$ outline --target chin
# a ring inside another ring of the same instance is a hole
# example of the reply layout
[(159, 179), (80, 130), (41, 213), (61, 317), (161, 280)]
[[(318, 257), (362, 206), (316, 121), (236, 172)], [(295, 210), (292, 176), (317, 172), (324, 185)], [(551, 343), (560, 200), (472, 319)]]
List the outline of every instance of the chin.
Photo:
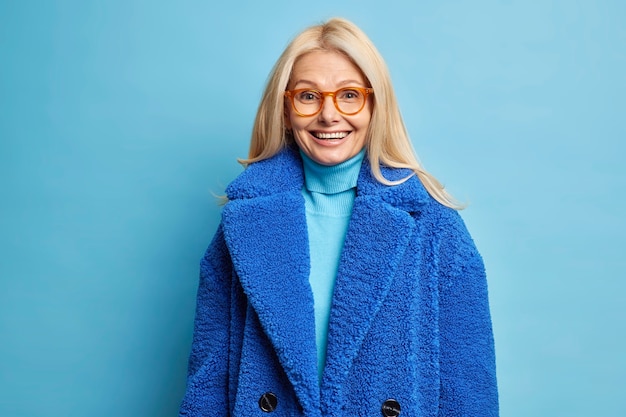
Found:
[(330, 166), (336, 165), (346, 161), (354, 156), (350, 153), (346, 152), (347, 153), (326, 153), (322, 152), (314, 155), (309, 155), (309, 157), (318, 163), (323, 165)]

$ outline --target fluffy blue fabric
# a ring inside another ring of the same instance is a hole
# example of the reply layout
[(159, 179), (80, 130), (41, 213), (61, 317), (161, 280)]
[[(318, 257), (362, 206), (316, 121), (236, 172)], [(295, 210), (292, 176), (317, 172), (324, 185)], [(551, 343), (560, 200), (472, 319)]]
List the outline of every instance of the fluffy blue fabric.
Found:
[[(303, 184), (302, 162), (296, 150), (287, 149), (272, 158), (251, 165), (226, 189), (230, 201), (224, 208), (222, 222), (201, 263), (194, 338), (189, 363), (188, 387), (179, 414), (188, 416), (225, 415), (246, 417), (266, 415), (257, 404), (262, 394), (272, 392), (279, 401), (273, 416), (380, 416), (382, 404), (391, 397), (400, 403), (403, 416), (489, 417), (498, 415), (494, 351), (483, 263), (458, 213), (435, 202), (415, 177), (393, 188), (379, 183), (372, 177), (367, 159), (362, 163), (353, 210), (339, 267), (330, 318), (326, 365), (320, 387), (317, 375), (313, 297), (308, 280), (309, 267), (304, 200), (300, 192)], [(400, 179), (410, 174), (407, 170), (382, 169), (387, 179)]]
[(357, 181), (365, 151), (364, 149), (348, 160), (333, 166), (326, 166), (316, 163), (301, 151), (305, 176), (305, 185), (301, 191), (305, 200), (305, 207), (309, 248), (310, 270), (309, 282), (313, 291), (319, 379), (321, 383), (326, 357), (328, 326), (336, 276), (355, 197)]

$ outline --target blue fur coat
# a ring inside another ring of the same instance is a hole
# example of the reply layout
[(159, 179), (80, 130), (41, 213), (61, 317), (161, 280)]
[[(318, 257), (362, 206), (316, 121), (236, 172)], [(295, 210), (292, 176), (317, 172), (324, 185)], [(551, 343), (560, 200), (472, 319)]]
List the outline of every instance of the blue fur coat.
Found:
[[(269, 159), (250, 165), (227, 189), (228, 198), (217, 233), (202, 259), (195, 322), (186, 393), (179, 412), (181, 416), (282, 417), (289, 416), (326, 417), (375, 417), (400, 415), (404, 417), (497, 417), (498, 411), (494, 348), (483, 262), (458, 213), (434, 201), (415, 176), (398, 186), (383, 186), (372, 177), (367, 157), (363, 162), (357, 186), (357, 194), (337, 277), (329, 325), (326, 367), (320, 385), (317, 369), (313, 297), (309, 282), (309, 258), (304, 201), (301, 191), (304, 179), (300, 155), (290, 148)], [(392, 180), (405, 177), (409, 171), (383, 168), (384, 177)]]

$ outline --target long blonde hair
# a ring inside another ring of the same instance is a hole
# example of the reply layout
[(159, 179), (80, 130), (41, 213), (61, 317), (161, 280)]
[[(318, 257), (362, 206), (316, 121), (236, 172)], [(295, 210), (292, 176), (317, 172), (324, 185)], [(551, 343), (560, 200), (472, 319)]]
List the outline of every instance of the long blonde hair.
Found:
[(410, 140), (401, 116), (387, 67), (382, 57), (365, 33), (347, 19), (333, 18), (322, 24), (310, 27), (299, 34), (286, 48), (271, 71), (267, 85), (258, 109), (253, 129), (248, 159), (239, 161), (245, 165), (272, 157), (293, 141), (285, 126), (285, 102), (284, 93), (287, 88), (294, 65), (298, 58), (313, 51), (335, 51), (348, 57), (362, 72), (373, 89), (374, 106), (367, 134), (366, 143), (367, 152), (373, 176), (381, 183), (388, 185), (397, 185), (407, 180), (411, 175), (397, 181), (386, 180), (381, 171), (381, 165), (394, 168), (408, 168), (417, 176), (431, 196), (443, 205), (457, 209), (463, 208), (444, 188), (436, 178), (424, 170), (419, 162)]

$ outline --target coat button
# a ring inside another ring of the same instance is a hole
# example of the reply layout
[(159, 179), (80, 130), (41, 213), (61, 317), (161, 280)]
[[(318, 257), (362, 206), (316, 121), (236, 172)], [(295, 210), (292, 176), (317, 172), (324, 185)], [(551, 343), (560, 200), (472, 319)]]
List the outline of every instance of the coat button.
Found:
[(261, 410), (268, 413), (273, 412), (277, 406), (278, 400), (275, 394), (270, 392), (267, 392), (262, 395), (259, 400), (258, 403)]
[(394, 399), (387, 399), (382, 405), (381, 409), (383, 416), (388, 417), (396, 417), (400, 414), (401, 410), (401, 408), (399, 402)]

